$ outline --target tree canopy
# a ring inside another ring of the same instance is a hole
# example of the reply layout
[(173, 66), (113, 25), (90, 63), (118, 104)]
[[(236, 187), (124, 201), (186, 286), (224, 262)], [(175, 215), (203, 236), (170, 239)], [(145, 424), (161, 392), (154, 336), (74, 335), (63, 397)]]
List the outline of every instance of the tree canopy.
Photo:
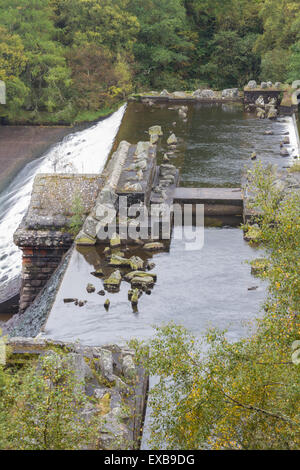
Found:
[(193, 89), (203, 85), (215, 88), (243, 86), (249, 79), (280, 81), (292, 81), (300, 76), (299, 42), (300, 38), (300, 5), (298, 1), (287, 0), (167, 0), (28, 0), (0, 0), (0, 79), (7, 81), (8, 97), (7, 114), (11, 121), (26, 115), (25, 119), (42, 120), (43, 114), (52, 114), (53, 119), (71, 122), (75, 120), (78, 113), (86, 111), (97, 112), (104, 108), (109, 108), (133, 91), (166, 88), (170, 90)]

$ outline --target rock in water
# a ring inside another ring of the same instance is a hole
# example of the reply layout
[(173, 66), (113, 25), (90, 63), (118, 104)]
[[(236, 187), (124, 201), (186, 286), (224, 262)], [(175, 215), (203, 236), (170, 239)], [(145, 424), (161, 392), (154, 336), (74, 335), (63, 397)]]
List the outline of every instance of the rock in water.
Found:
[(133, 289), (129, 290), (128, 294), (128, 298), (133, 306), (137, 306), (138, 305), (138, 301), (142, 294), (142, 290), (141, 292), (138, 288)]
[(278, 113), (277, 109), (273, 106), (269, 109), (268, 115), (268, 119), (276, 119), (278, 114)]
[(89, 283), (89, 285), (88, 283), (86, 289), (88, 293), (92, 293), (95, 292), (95, 286), (93, 284)]
[(154, 286), (154, 281), (152, 276), (142, 276), (144, 277), (136, 276), (138, 277), (133, 277), (131, 280), (131, 286), (134, 288), (139, 288), (137, 287), (144, 288), (150, 288)]
[(141, 271), (133, 271), (125, 275), (125, 280), (129, 282), (132, 282), (130, 281), (134, 278), (140, 277), (138, 278), (148, 277), (152, 277), (154, 283), (157, 279), (157, 275), (153, 273)]
[(289, 153), (286, 147), (283, 147), (280, 151), (280, 155), (284, 157), (290, 156), (289, 155)]
[(136, 271), (137, 270), (142, 270), (144, 266), (144, 262), (140, 257), (136, 256), (132, 256), (129, 261), (130, 261), (130, 265), (131, 269)]
[(147, 265), (147, 269), (150, 270), (154, 269), (156, 265), (155, 264), (154, 262), (148, 262)]
[(168, 145), (172, 145), (177, 144), (177, 140), (178, 142), (177, 138), (173, 132), (168, 139), (167, 142)]
[(103, 270), (100, 268), (90, 274), (94, 275), (92, 276), (98, 277), (100, 278), (104, 276)]
[(290, 144), (290, 140), (289, 136), (285, 136), (283, 140), (283, 143), (286, 144)]
[(154, 145), (159, 141), (159, 136), (157, 134), (154, 134), (150, 135), (150, 142), (153, 146)]
[(157, 125), (153, 125), (155, 126), (150, 127), (148, 131), (149, 133), (149, 135), (153, 135), (162, 136), (163, 134), (163, 132), (161, 126)]
[(127, 259), (123, 257), (116, 254), (112, 254), (111, 259), (110, 257), (109, 265), (112, 266), (117, 266), (115, 267), (122, 266), (130, 266), (130, 260)]
[(108, 311), (110, 306), (110, 300), (108, 299), (107, 298), (104, 304), (104, 308)]
[(115, 270), (105, 281), (104, 279), (104, 285), (107, 290), (110, 291), (115, 292), (113, 291), (118, 291), (122, 278), (121, 272), (119, 270)]
[(161, 242), (149, 242), (144, 245), (144, 248), (149, 251), (156, 251), (164, 249), (164, 244)]

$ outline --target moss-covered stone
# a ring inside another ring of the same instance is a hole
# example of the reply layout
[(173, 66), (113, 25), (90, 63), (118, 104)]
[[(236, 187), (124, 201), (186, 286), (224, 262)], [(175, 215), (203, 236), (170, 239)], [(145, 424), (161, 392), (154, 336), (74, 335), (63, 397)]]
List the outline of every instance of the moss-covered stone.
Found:
[(119, 270), (115, 270), (105, 281), (104, 279), (104, 285), (107, 290), (113, 291), (117, 291), (119, 288), (122, 278), (122, 276)]
[(83, 232), (80, 232), (77, 237), (76, 236), (75, 243), (76, 245), (89, 246), (94, 246), (96, 243), (96, 239), (89, 236)]
[(99, 411), (99, 414), (103, 416), (109, 413), (111, 409), (111, 397), (109, 392), (107, 393), (105, 393), (103, 397), (99, 400), (97, 407)]
[(115, 248), (121, 246), (121, 241), (120, 236), (116, 233), (114, 233), (111, 238), (110, 240), (110, 244), (111, 248)]
[(153, 273), (141, 271), (133, 271), (125, 275), (125, 280), (131, 282), (132, 279), (135, 278), (147, 278), (151, 277), (154, 282), (156, 282), (157, 278), (157, 275)]
[(144, 248), (149, 251), (156, 251), (163, 250), (164, 248), (164, 244), (160, 242), (149, 242), (144, 245)]
[(91, 273), (94, 276), (100, 278), (102, 278), (104, 275), (102, 268), (100, 268), (95, 271)]
[(86, 289), (88, 293), (92, 293), (95, 292), (95, 286), (93, 284), (89, 283), (88, 285), (87, 283)]
[(136, 276), (131, 279), (131, 286), (134, 288), (138, 288), (136, 287), (143, 288), (149, 288), (153, 287), (154, 283), (154, 280), (152, 276), (147, 276), (139, 277), (141, 276)]

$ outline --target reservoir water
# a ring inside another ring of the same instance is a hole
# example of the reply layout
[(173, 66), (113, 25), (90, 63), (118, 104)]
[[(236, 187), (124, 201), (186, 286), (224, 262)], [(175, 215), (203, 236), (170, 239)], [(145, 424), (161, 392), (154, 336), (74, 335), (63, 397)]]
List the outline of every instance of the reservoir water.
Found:
[[(133, 337), (146, 338), (153, 334), (153, 326), (172, 321), (185, 326), (197, 336), (211, 326), (229, 330), (228, 335), (233, 341), (245, 334), (246, 324), (257, 315), (265, 294), (265, 284), (250, 275), (250, 266), (245, 262), (260, 255), (243, 240), (241, 229), (232, 227), (222, 228), (206, 227), (204, 235), (204, 248), (198, 251), (186, 251), (184, 242), (180, 240), (172, 240), (169, 252), (165, 252), (153, 255), (151, 260), (156, 266), (152, 271), (157, 274), (157, 281), (150, 295), (143, 294), (139, 301), (138, 311), (134, 313), (128, 298), (129, 283), (122, 281), (119, 293), (109, 293), (104, 297), (96, 293), (103, 288), (103, 281), (90, 274), (101, 265), (106, 277), (116, 268), (108, 266), (101, 248), (82, 248), (74, 254), (64, 277), (45, 328), (45, 336), (59, 340), (66, 341), (78, 340), (85, 345), (100, 345), (112, 343), (122, 344)], [(75, 298), (88, 302), (82, 308), (72, 303), (64, 303), (64, 298)], [(140, 248), (130, 252), (145, 259), (149, 259)], [(85, 287), (91, 282), (97, 290), (89, 295)], [(111, 302), (109, 311), (104, 310), (104, 302), (107, 297)]]

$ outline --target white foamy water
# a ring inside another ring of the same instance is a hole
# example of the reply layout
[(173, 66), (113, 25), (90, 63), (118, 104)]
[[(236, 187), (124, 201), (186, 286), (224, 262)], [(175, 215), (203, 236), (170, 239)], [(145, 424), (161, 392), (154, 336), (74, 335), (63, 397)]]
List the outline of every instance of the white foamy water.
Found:
[(20, 223), (29, 205), (34, 178), (39, 173), (101, 173), (111, 149), (123, 117), (126, 108), (125, 104), (110, 117), (87, 129), (69, 135), (53, 147), (40, 158), (26, 165), (9, 186), (0, 196), (0, 285), (12, 279), (20, 273), (21, 267), (21, 251), (13, 244), (13, 235)]

